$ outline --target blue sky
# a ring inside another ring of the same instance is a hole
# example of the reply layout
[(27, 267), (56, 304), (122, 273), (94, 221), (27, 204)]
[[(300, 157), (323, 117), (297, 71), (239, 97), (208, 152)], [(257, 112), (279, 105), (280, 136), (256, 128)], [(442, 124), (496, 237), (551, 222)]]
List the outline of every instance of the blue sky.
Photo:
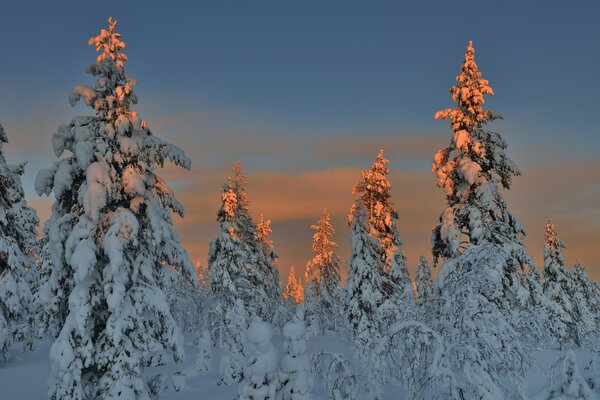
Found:
[[(212, 222), (220, 184), (232, 163), (240, 159), (249, 171), (251, 188), (255, 177), (255, 212), (269, 212), (266, 197), (279, 199), (276, 187), (257, 184), (270, 173), (285, 173), (289, 182), (310, 173), (368, 168), (378, 149), (385, 148), (393, 174), (423, 177), (438, 202), (422, 214), (397, 202), (401, 215), (414, 212), (425, 219), (407, 242), (410, 260), (428, 249), (428, 230), (443, 207), (443, 195), (428, 172), (433, 154), (451, 138), (447, 123), (433, 120), (434, 111), (451, 106), (448, 90), (459, 70), (467, 40), (474, 40), (478, 64), (497, 94), (487, 103), (506, 118), (492, 126), (506, 136), (510, 154), (524, 172), (524, 178), (507, 197), (532, 234), (532, 253), (539, 253), (544, 219), (554, 217), (565, 242), (574, 242), (568, 261), (585, 252), (584, 259), (600, 278), (600, 267), (591, 249), (600, 236), (599, 180), (600, 126), (596, 118), (600, 86), (599, 3), (595, 1), (561, 2), (480, 2), (255, 1), (143, 2), (124, 1), (32, 2), (25, 1), (0, 4), (2, 48), (4, 55), (0, 64), (0, 120), (11, 138), (7, 156), (10, 161), (31, 160), (23, 182), (33, 205), (46, 206), (31, 190), (35, 172), (53, 161), (49, 138), (59, 124), (89, 110), (69, 107), (66, 97), (74, 85), (94, 82), (82, 70), (96, 55), (85, 43), (103, 27), (108, 16), (118, 18), (130, 60), (126, 71), (138, 80), (139, 112), (154, 125), (156, 134), (184, 146), (194, 161), (193, 179), (177, 175), (173, 184), (188, 193), (191, 187), (203, 187), (205, 210), (197, 211), (196, 197), (184, 203), (192, 213), (203, 213), (206, 225), (182, 226), (184, 241), (206, 242), (216, 229)], [(298, 263), (310, 256), (310, 217), (294, 218), (291, 211), (274, 220), (274, 238), (282, 244), (282, 264)], [(398, 178), (401, 186), (394, 189), (399, 198), (430, 196)], [(319, 198), (329, 196), (306, 187), (306, 196), (313, 196), (311, 215), (318, 219)], [(340, 243), (347, 243), (341, 207), (337, 216)], [(530, 194), (535, 182), (546, 182), (544, 187)], [(192, 256), (204, 260), (202, 245)], [(347, 209), (351, 201), (349, 194), (340, 200)], [(261, 190), (273, 191), (267, 197)]]

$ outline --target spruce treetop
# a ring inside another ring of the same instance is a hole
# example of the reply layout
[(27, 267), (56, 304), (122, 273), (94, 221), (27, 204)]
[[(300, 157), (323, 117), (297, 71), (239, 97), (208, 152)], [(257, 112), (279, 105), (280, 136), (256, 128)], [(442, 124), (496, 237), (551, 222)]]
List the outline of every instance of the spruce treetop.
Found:
[(296, 277), (295, 266), (292, 265), (289, 273), (288, 280), (283, 293), (283, 300), (290, 300), (297, 304), (302, 303), (304, 297), (303, 288), (301, 284)]
[(335, 232), (335, 230), (331, 224), (330, 219), (330, 214), (325, 208), (317, 224), (310, 225), (315, 232), (313, 238), (312, 251), (317, 255), (319, 255), (325, 258), (330, 258), (335, 248), (338, 247), (337, 243), (331, 240), (331, 238)]
[[(353, 187), (352, 194), (358, 194), (358, 197), (365, 207), (371, 226), (376, 230), (379, 241), (380, 239), (386, 249), (400, 245), (401, 241), (398, 234), (395, 221), (399, 218), (399, 214), (394, 207), (391, 201), (391, 184), (387, 177), (390, 171), (387, 165), (390, 162), (384, 156), (383, 150), (380, 150), (375, 160), (370, 169), (362, 170), (362, 180)], [(354, 203), (348, 217), (348, 223), (352, 224), (356, 205)]]
[(435, 119), (449, 119), (453, 131), (458, 132), (462, 130), (471, 132), (486, 122), (500, 117), (491, 110), (484, 110), (483, 106), (485, 103), (484, 95), (494, 95), (493, 90), (489, 84), (489, 81), (483, 78), (475, 61), (475, 50), (471, 41), (469, 40), (466, 51), (464, 61), (461, 67), (461, 73), (456, 78), (458, 84), (451, 87), (449, 91), (453, 100), (457, 104), (456, 108), (447, 109), (438, 111), (435, 115)]
[(273, 242), (270, 236), (272, 234), (272, 230), (270, 226), (272, 220), (268, 219), (265, 219), (263, 215), (261, 214), (257, 223), (256, 231), (258, 241), (272, 249)]
[(556, 228), (554, 223), (550, 219), (546, 225), (545, 232), (545, 243), (548, 249), (555, 254), (559, 254), (563, 248), (565, 248), (564, 244), (559, 239), (556, 232)]

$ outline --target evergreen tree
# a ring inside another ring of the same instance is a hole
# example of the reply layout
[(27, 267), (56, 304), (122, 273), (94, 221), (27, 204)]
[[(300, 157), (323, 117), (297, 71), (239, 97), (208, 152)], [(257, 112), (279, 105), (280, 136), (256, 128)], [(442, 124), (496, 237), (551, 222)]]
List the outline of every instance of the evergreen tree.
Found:
[(299, 304), (303, 302), (304, 293), (303, 292), (303, 288), (300, 282), (296, 279), (295, 272), (295, 267), (292, 265), (289, 273), (288, 280), (283, 293), (283, 299), (291, 301), (296, 304)]
[(503, 276), (502, 287), (505, 294), (502, 298), (503, 308), (506, 312), (521, 307), (527, 296), (522, 277), (526, 267), (533, 264), (523, 244), (524, 230), (519, 222), (509, 211), (500, 190), (510, 188), (512, 177), (520, 174), (515, 164), (505, 155), (506, 143), (500, 134), (483, 129), (484, 124), (501, 116), (483, 108), (485, 95), (494, 95), (489, 82), (483, 78), (475, 61), (474, 48), (469, 41), (461, 72), (457, 79), (458, 84), (449, 89), (456, 108), (436, 112), (435, 119), (449, 119), (454, 135), (450, 146), (438, 151), (433, 160), (432, 171), (436, 174), (438, 186), (444, 190), (448, 206), (441, 215), (432, 237), (434, 262), (438, 262), (440, 258), (447, 259), (460, 256), (469, 246), (488, 242), (500, 247), (507, 255), (505, 265), (500, 266)]
[(597, 397), (592, 391), (580, 373), (576, 363), (575, 355), (572, 351), (568, 351), (567, 354), (562, 357), (553, 365), (551, 374), (555, 376), (551, 376), (553, 387), (541, 393), (534, 398), (537, 400), (588, 400), (597, 399)]
[(546, 226), (545, 236), (544, 257), (544, 281), (543, 290), (548, 299), (556, 305), (550, 318), (552, 321), (556, 321), (559, 327), (565, 327), (558, 329), (551, 327), (552, 332), (561, 345), (569, 343), (580, 345), (580, 339), (577, 329), (577, 323), (575, 307), (573, 303), (573, 296), (575, 292), (574, 282), (569, 271), (565, 268), (563, 250), (564, 246), (557, 236), (555, 226), (550, 220)]
[(244, 379), (240, 385), (239, 394), (239, 400), (274, 400), (278, 383), (277, 374), (277, 356), (276, 351), (272, 343), (272, 328), (269, 324), (256, 317), (251, 323), (246, 333), (247, 360), (244, 370)]
[(382, 268), (381, 247), (379, 240), (371, 235), (371, 229), (366, 208), (362, 202), (357, 201), (353, 210), (350, 241), (352, 249), (349, 274), (346, 289), (347, 293), (346, 312), (349, 322), (350, 333), (359, 351), (359, 356), (363, 358), (368, 357), (368, 353), (379, 340), (381, 319), (379, 308), (383, 302), (384, 294), (381, 276), (378, 271)]
[(35, 251), (37, 239), (36, 227), (38, 223), (37, 213), (27, 205), (20, 178), (24, 170), (24, 164), (16, 165), (8, 165), (5, 159), (3, 145), (9, 141), (3, 128), (0, 124), (0, 359), (9, 359), (13, 342), (22, 342), (26, 346), (32, 347), (34, 335), (31, 316), (33, 311), (30, 278), (36, 274), (32, 271), (38, 268), (35, 264), (33, 252)]
[(593, 325), (597, 336), (600, 335), (600, 287), (597, 282), (589, 278), (586, 268), (577, 261), (573, 270), (573, 277), (583, 299), (582, 304), (584, 304), (591, 313), (590, 317), (591, 321), (590, 324)]
[(212, 366), (212, 344), (210, 334), (208, 330), (205, 330), (200, 337), (199, 336), (196, 342), (196, 345), (198, 352), (196, 359), (193, 366), (195, 373), (200, 373), (205, 372), (210, 370)]
[(306, 334), (306, 338), (311, 338), (318, 335), (322, 332), (321, 325), (321, 321), (319, 315), (316, 311), (317, 310), (316, 301), (317, 299), (315, 295), (312, 281), (308, 280), (306, 285), (304, 289), (304, 293), (303, 306), (305, 310), (303, 314), (305, 326)]
[(251, 285), (257, 289), (254, 300), (254, 310), (248, 310), (256, 313), (250, 314), (259, 316), (264, 320), (272, 320), (281, 298), (281, 288), (279, 278), (279, 273), (275, 265), (277, 254), (273, 249), (273, 244), (269, 237), (271, 233), (270, 222), (261, 218), (260, 225), (252, 219), (249, 208), (250, 204), (246, 190), (247, 179), (239, 162), (233, 166), (233, 175), (230, 179), (231, 188), (236, 197), (237, 203), (232, 223), (239, 240), (248, 247), (248, 255), (247, 264), (252, 266), (252, 273), (248, 276)]
[[(385, 159), (381, 150), (371, 168), (362, 171), (362, 180), (353, 189), (353, 193), (358, 195), (358, 200), (364, 205), (368, 217), (368, 221), (374, 236), (380, 243), (380, 257), (383, 261), (379, 267), (378, 272), (381, 276), (383, 296), (380, 312), (387, 325), (399, 319), (412, 318), (413, 311), (412, 306), (412, 285), (410, 281), (405, 257), (401, 247), (402, 245), (396, 222), (399, 217), (398, 213), (391, 202), (391, 185), (387, 178), (389, 171), (387, 165), (389, 161)], [(356, 207), (356, 202), (352, 207), (348, 220), (351, 225)]]
[(311, 302), (305, 305), (305, 313), (313, 315), (318, 320), (321, 333), (329, 331), (335, 332), (341, 327), (342, 305), (339, 271), (341, 260), (333, 251), (338, 245), (330, 239), (335, 232), (330, 222), (330, 216), (325, 208), (317, 224), (310, 227), (314, 230), (312, 249), (315, 255), (307, 264), (307, 269), (312, 289), (311, 293), (314, 298)]
[(86, 398), (121, 399), (147, 398), (155, 394), (143, 373), (144, 367), (164, 363), (164, 355), (170, 353), (177, 362), (183, 360), (183, 339), (167, 305), (163, 288), (162, 272), (168, 265), (195, 285), (196, 279), (193, 267), (172, 226), (171, 211), (183, 215), (183, 209), (164, 180), (155, 173), (167, 160), (188, 170), (191, 163), (182, 150), (155, 137), (146, 124), (130, 106), (138, 101), (133, 91), (136, 81), (125, 74), (125, 44), (116, 31), (117, 22), (109, 18), (108, 28), (88, 41), (99, 53), (96, 61), (85, 70), (97, 78), (95, 86), (76, 86), (69, 99), (73, 106), (81, 97), (95, 112), (94, 116), (75, 118), (72, 122), (60, 126), (52, 141), (57, 158), (67, 151), (50, 169), (41, 171), (36, 178), (36, 192), (48, 195), (54, 190), (55, 201), (45, 231), (48, 238), (45, 244), (47, 279), (40, 291), (42, 298), (50, 299), (46, 317), (61, 330), (50, 351), (51, 369), (48, 394), (51, 399), (82, 399)]
[(280, 363), (279, 374), (279, 384), (276, 396), (277, 400), (307, 400), (311, 398), (310, 394), (310, 390), (312, 386), (312, 379), (309, 360), (306, 354), (307, 347), (305, 335), (304, 317), (302, 308), (299, 308), (297, 312), (290, 321), (286, 323), (283, 329), (283, 334), (285, 338), (284, 347), (284, 354)]
[(260, 215), (256, 228), (256, 238), (262, 250), (259, 254), (259, 258), (258, 266), (263, 270), (265, 290), (267, 297), (267, 307), (263, 314), (263, 319), (272, 320), (275, 311), (279, 304), (281, 297), (281, 289), (279, 272), (276, 263), (278, 256), (273, 247), (273, 242), (270, 237), (272, 230), (270, 226), (271, 221)]
[(483, 243), (471, 246), (459, 257), (446, 261), (439, 273), (438, 280), (442, 296), (442, 309), (440, 313), (442, 332), (448, 351), (448, 362), (454, 374), (456, 388), (449, 388), (460, 393), (452, 397), (470, 399), (482, 399), (519, 398), (525, 387), (524, 376), (531, 361), (528, 352), (522, 345), (520, 335), (516, 330), (511, 316), (505, 314), (502, 301), (504, 294), (501, 288), (502, 275), (498, 273), (498, 267), (507, 263), (507, 254), (500, 248), (490, 243)]
[[(226, 316), (229, 310), (233, 309), (237, 300), (241, 300), (246, 314), (251, 315), (258, 315), (258, 307), (255, 301), (255, 291), (261, 289), (256, 287), (252, 274), (255, 270), (250, 263), (251, 255), (250, 249), (240, 238), (236, 224), (237, 202), (237, 197), (233, 189), (229, 179), (223, 186), (221, 198), (221, 204), (217, 217), (220, 227), (220, 235), (210, 243), (208, 262), (210, 273), (210, 295), (212, 302), (210, 322), (212, 336), (220, 346), (227, 340), (227, 325)], [(263, 298), (265, 292), (261, 292), (256, 297)]]
[(553, 320), (551, 316), (558, 315), (560, 311), (557, 304), (552, 301), (544, 294), (543, 287), (539, 273), (534, 265), (530, 265), (525, 278), (526, 286), (529, 294), (524, 308), (520, 314), (515, 326), (522, 335), (521, 340), (525, 346), (536, 349), (547, 342), (549, 338), (565, 336), (566, 328), (564, 322), (558, 319)]
[(417, 268), (415, 284), (416, 288), (416, 303), (418, 312), (422, 320), (428, 323), (436, 322), (436, 313), (439, 300), (436, 291), (432, 277), (432, 273), (431, 268), (425, 257), (420, 256)]
[(220, 362), (219, 370), (220, 374), (219, 384), (229, 385), (241, 381), (244, 376), (244, 367), (246, 360), (246, 354), (244, 344), (244, 336), (248, 326), (246, 311), (242, 300), (236, 299), (233, 306), (226, 311), (224, 323), (225, 329), (223, 348), (224, 352)]
[(574, 290), (573, 297), (574, 312), (577, 323), (576, 327), (580, 345), (596, 344), (598, 340), (598, 327), (597, 323), (598, 309), (598, 304), (599, 300), (590, 289), (598, 287), (596, 283), (589, 280), (584, 267), (580, 264), (576, 263), (574, 269), (570, 272), (570, 276), (573, 281)]

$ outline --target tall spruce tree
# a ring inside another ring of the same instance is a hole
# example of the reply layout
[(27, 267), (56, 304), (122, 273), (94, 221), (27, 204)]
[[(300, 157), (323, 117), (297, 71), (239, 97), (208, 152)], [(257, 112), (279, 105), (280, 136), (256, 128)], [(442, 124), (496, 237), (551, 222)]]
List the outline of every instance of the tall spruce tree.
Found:
[(499, 247), (506, 253), (506, 264), (502, 266), (504, 299), (506, 309), (511, 308), (528, 296), (521, 275), (533, 263), (527, 252), (523, 243), (525, 232), (518, 220), (511, 214), (501, 193), (501, 189), (510, 189), (512, 178), (520, 173), (513, 161), (505, 154), (506, 144), (501, 135), (483, 128), (486, 123), (501, 117), (494, 112), (483, 108), (485, 101), (484, 96), (494, 94), (487, 80), (483, 79), (475, 60), (475, 50), (469, 41), (460, 74), (456, 79), (458, 84), (449, 89), (456, 108), (439, 111), (435, 114), (435, 119), (449, 119), (454, 134), (450, 146), (438, 151), (433, 160), (432, 171), (436, 174), (437, 185), (445, 191), (447, 205), (434, 229), (432, 238), (434, 262), (460, 256), (469, 246), (487, 242)]
[(25, 199), (20, 177), (23, 173), (25, 164), (9, 165), (6, 161), (3, 147), (8, 141), (5, 131), (0, 124), (0, 358), (5, 360), (9, 358), (13, 344), (18, 341), (29, 347), (33, 344), (34, 334), (31, 315), (33, 311), (32, 302), (32, 293), (28, 277), (34, 275), (33, 271), (36, 267), (33, 253), (36, 247), (37, 237), (36, 228), (38, 221), (36, 212), (28, 206)]
[(543, 290), (548, 299), (556, 305), (551, 316), (551, 320), (556, 322), (557, 326), (564, 326), (564, 328), (559, 330), (554, 328), (554, 324), (550, 328), (555, 337), (561, 345), (569, 343), (579, 345), (581, 341), (577, 329), (576, 309), (573, 303), (573, 296), (576, 290), (574, 284), (570, 271), (566, 268), (564, 256), (562, 251), (564, 245), (557, 236), (555, 225), (550, 221), (546, 224), (545, 235), (544, 258), (544, 279)]
[[(404, 319), (412, 317), (412, 285), (410, 281), (405, 257), (402, 248), (402, 244), (396, 222), (399, 216), (391, 201), (391, 185), (387, 177), (389, 173), (388, 160), (384, 158), (383, 150), (380, 150), (375, 161), (370, 168), (362, 171), (362, 180), (355, 185), (352, 192), (365, 207), (369, 224), (375, 237), (380, 243), (380, 257), (382, 262), (378, 268), (378, 272), (381, 276), (383, 295), (383, 304), (380, 308), (380, 312), (388, 325), (399, 319)], [(348, 217), (348, 221), (351, 225), (356, 206), (355, 202)]]
[(325, 208), (317, 224), (310, 226), (314, 231), (312, 249), (314, 256), (307, 264), (307, 269), (312, 289), (311, 293), (314, 299), (305, 306), (305, 314), (312, 315), (317, 319), (320, 332), (324, 333), (328, 331), (334, 332), (340, 329), (342, 325), (342, 301), (339, 270), (341, 261), (334, 251), (338, 244), (331, 240), (335, 231), (331, 224), (329, 212)]
[[(449, 362), (459, 372), (457, 383), (460, 397), (489, 399), (522, 395), (524, 384), (522, 377), (530, 359), (527, 349), (523, 347), (517, 327), (526, 310), (526, 305), (529, 295), (524, 274), (526, 268), (534, 265), (523, 244), (524, 231), (517, 219), (509, 212), (500, 190), (510, 188), (512, 177), (520, 174), (515, 165), (505, 154), (506, 144), (500, 134), (483, 129), (484, 124), (500, 117), (495, 112), (483, 109), (485, 95), (493, 95), (493, 91), (478, 69), (472, 45), (469, 41), (457, 83), (449, 90), (457, 107), (436, 112), (435, 119), (449, 119), (454, 134), (450, 146), (438, 151), (433, 160), (432, 171), (436, 174), (438, 186), (445, 191), (447, 206), (434, 229), (432, 239), (434, 262), (444, 261), (438, 276), (441, 305), (441, 331), (450, 349)], [(506, 386), (504, 378), (509, 378), (512, 384)]]
[(256, 239), (259, 245), (258, 262), (258, 267), (261, 269), (264, 276), (264, 284), (267, 297), (266, 301), (267, 305), (263, 313), (262, 318), (266, 320), (271, 321), (280, 301), (282, 293), (279, 271), (277, 267), (277, 263), (278, 255), (274, 248), (273, 242), (270, 236), (272, 234), (271, 221), (267, 219), (261, 214), (256, 225)]
[(250, 282), (264, 292), (263, 296), (255, 299), (258, 307), (258, 315), (263, 319), (270, 322), (281, 298), (281, 289), (279, 272), (275, 264), (278, 256), (273, 248), (273, 244), (269, 236), (271, 234), (270, 221), (261, 219), (258, 224), (254, 221), (250, 213), (250, 202), (246, 191), (247, 183), (247, 178), (243, 171), (241, 163), (237, 162), (233, 168), (233, 175), (230, 179), (232, 189), (237, 199), (237, 206), (233, 223), (236, 228), (236, 232), (241, 241), (248, 247), (250, 256), (247, 262), (255, 267)]
[(435, 285), (433, 281), (431, 268), (425, 257), (420, 256), (418, 265), (417, 266), (415, 283), (416, 291), (416, 304), (419, 318), (427, 323), (433, 324), (437, 322), (437, 314), (439, 302), (439, 297)]
[[(600, 287), (597, 282), (589, 278), (586, 268), (577, 261), (572, 272), (573, 278), (580, 294), (578, 297), (582, 299), (581, 303), (588, 309), (591, 315), (589, 316), (590, 320), (587, 324), (591, 327), (590, 336), (592, 339), (595, 331), (595, 337), (600, 337)], [(584, 309), (581, 313), (585, 313)]]
[[(235, 307), (236, 299), (241, 301), (246, 314), (256, 316), (258, 312), (254, 297), (255, 293), (255, 286), (252, 275), (253, 269), (250, 263), (251, 252), (247, 245), (241, 240), (236, 223), (237, 205), (238, 200), (229, 179), (223, 186), (221, 198), (221, 204), (217, 217), (220, 227), (220, 235), (210, 243), (208, 262), (208, 267), (210, 271), (210, 292), (213, 305), (210, 320), (212, 337), (220, 345), (228, 341), (227, 318), (228, 312)], [(258, 296), (264, 296), (263, 292)], [(242, 327), (243, 331), (247, 327)]]
[(36, 189), (39, 195), (54, 193), (55, 199), (50, 218), (44, 228), (47, 238), (44, 251), (47, 278), (40, 290), (42, 298), (49, 300), (45, 318), (60, 331), (50, 351), (51, 369), (48, 392), (50, 399), (133, 399), (148, 398), (155, 394), (143, 371), (145, 367), (161, 364), (168, 353), (177, 361), (183, 360), (183, 339), (167, 305), (162, 285), (162, 272), (168, 265), (195, 285), (196, 279), (194, 269), (173, 228), (171, 211), (183, 216), (183, 208), (165, 181), (155, 173), (167, 160), (188, 170), (191, 163), (182, 150), (155, 137), (147, 125), (130, 106), (138, 101), (133, 89), (137, 82), (124, 73), (127, 57), (123, 52), (125, 45), (116, 30), (117, 21), (109, 18), (108, 27), (87, 42), (99, 53), (95, 62), (87, 67), (85, 71), (97, 78), (95, 86), (76, 86), (69, 98), (72, 105), (83, 98), (96, 115), (76, 118), (58, 128), (52, 139), (55, 155), (61, 158), (49, 169), (40, 171), (36, 179)]
[(362, 202), (357, 200), (353, 209), (350, 241), (352, 250), (347, 285), (346, 313), (349, 323), (350, 333), (358, 349), (358, 355), (364, 359), (368, 358), (369, 351), (372, 350), (381, 337), (380, 331), (382, 322), (379, 307), (384, 303), (384, 295), (382, 277), (378, 272), (383, 266), (383, 261), (381, 257), (381, 243), (377, 238), (371, 235), (371, 229), (366, 208)]

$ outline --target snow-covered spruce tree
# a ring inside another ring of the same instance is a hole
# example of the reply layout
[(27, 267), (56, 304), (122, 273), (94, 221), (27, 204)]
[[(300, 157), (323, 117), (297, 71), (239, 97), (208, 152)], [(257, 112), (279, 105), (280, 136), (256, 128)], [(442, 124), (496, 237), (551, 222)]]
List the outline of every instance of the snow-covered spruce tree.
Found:
[(272, 337), (273, 333), (270, 324), (255, 317), (246, 331), (246, 339), (245, 343), (247, 356), (246, 364), (244, 368), (244, 378), (239, 389), (239, 400), (274, 400), (278, 383), (277, 370), (277, 354), (272, 342)]
[(347, 294), (345, 311), (348, 319), (350, 332), (358, 350), (358, 356), (364, 360), (368, 359), (368, 353), (380, 339), (381, 319), (379, 308), (382, 304), (384, 299), (384, 292), (382, 286), (382, 278), (378, 271), (383, 268), (381, 256), (381, 245), (379, 240), (371, 234), (371, 230), (366, 208), (362, 202), (357, 201), (353, 210), (350, 241), (351, 245), (351, 253), (349, 273), (346, 289)]
[(500, 190), (510, 188), (513, 176), (520, 175), (518, 168), (505, 154), (506, 143), (500, 134), (483, 129), (485, 123), (501, 117), (492, 111), (484, 109), (484, 96), (494, 94), (487, 80), (483, 79), (475, 60), (475, 50), (469, 41), (460, 74), (456, 79), (458, 84), (449, 89), (456, 108), (439, 111), (435, 114), (435, 119), (449, 119), (454, 135), (450, 146), (438, 151), (433, 160), (432, 171), (436, 174), (438, 186), (444, 190), (448, 206), (441, 215), (432, 235), (434, 262), (459, 256), (468, 246), (486, 241), (501, 247), (510, 254), (503, 268), (504, 277), (502, 285), (506, 293), (505, 300), (512, 303), (524, 297), (525, 293), (520, 274), (526, 266), (532, 263), (523, 244), (524, 230), (519, 222), (509, 211)]
[(242, 300), (236, 299), (233, 307), (228, 309), (226, 313), (224, 322), (225, 328), (223, 344), (223, 348), (224, 352), (219, 365), (220, 378), (218, 383), (228, 385), (236, 382), (240, 382), (244, 375), (244, 367), (246, 360), (245, 356), (244, 337), (248, 325), (246, 311)]
[(292, 318), (292, 320), (286, 323), (283, 329), (283, 336), (285, 337), (284, 348), (284, 354), (280, 363), (279, 374), (279, 384), (276, 396), (277, 400), (307, 400), (311, 398), (310, 394), (310, 390), (313, 384), (309, 359), (306, 353), (307, 347), (305, 333), (304, 317), (302, 308), (298, 308), (297, 312)]
[(49, 301), (45, 319), (61, 329), (50, 351), (51, 369), (48, 392), (50, 399), (138, 399), (151, 397), (154, 393), (143, 374), (144, 367), (158, 365), (169, 352), (177, 362), (183, 360), (183, 343), (180, 331), (170, 312), (163, 290), (162, 269), (170, 266), (195, 285), (196, 279), (193, 267), (172, 226), (171, 211), (183, 215), (183, 209), (166, 183), (154, 171), (168, 160), (188, 170), (191, 163), (182, 150), (155, 137), (131, 106), (137, 102), (133, 87), (137, 82), (125, 74), (125, 46), (116, 30), (117, 22), (109, 17), (108, 28), (88, 41), (99, 53), (96, 61), (85, 70), (97, 78), (95, 86), (76, 86), (69, 99), (73, 106), (81, 97), (95, 112), (94, 116), (80, 117), (60, 126), (52, 141), (55, 153), (60, 159), (49, 169), (40, 171), (36, 179), (36, 189), (39, 195), (54, 193), (55, 199), (50, 219), (46, 223), (45, 266), (49, 273), (40, 291), (41, 298)]
[(337, 245), (331, 238), (335, 231), (330, 222), (330, 216), (325, 208), (317, 224), (310, 227), (314, 230), (312, 249), (314, 256), (307, 264), (307, 269), (312, 290), (311, 293), (314, 298), (310, 303), (305, 305), (305, 312), (314, 316), (319, 322), (320, 333), (335, 332), (345, 325), (342, 321), (342, 296), (340, 286), (340, 278), (339, 271), (341, 260), (334, 252)]
[(269, 237), (271, 233), (270, 222), (262, 218), (257, 225), (252, 218), (249, 209), (250, 203), (246, 191), (247, 179), (239, 162), (233, 166), (233, 176), (231, 180), (232, 189), (237, 199), (237, 206), (234, 223), (237, 228), (237, 233), (241, 241), (247, 245), (250, 251), (251, 257), (249, 261), (254, 267), (251, 283), (264, 292), (263, 296), (254, 299), (258, 314), (264, 320), (271, 320), (281, 298), (281, 288), (279, 278), (279, 272), (275, 265), (278, 255), (273, 249), (273, 244)]
[(569, 351), (555, 363), (552, 368), (551, 375), (550, 388), (535, 396), (535, 400), (595, 400), (599, 398), (592, 391), (580, 373), (577, 366), (575, 354), (571, 351)]
[[(303, 291), (304, 292), (303, 307), (305, 311), (303, 315), (305, 326), (306, 335), (307, 339), (309, 339), (320, 334), (322, 331), (321, 326), (321, 322), (319, 318), (319, 314), (315, 312), (317, 308), (316, 302), (317, 302), (316, 296), (314, 294), (314, 290), (312, 280), (309, 279), (306, 284)], [(307, 313), (306, 310), (310, 310)]]
[(502, 309), (504, 293), (502, 289), (502, 267), (507, 263), (507, 254), (495, 244), (483, 241), (479, 244), (469, 246), (460, 257), (446, 260), (437, 277), (442, 296), (441, 322), (442, 334), (448, 350), (447, 358), (450, 369), (454, 374), (456, 389), (460, 394), (459, 398), (476, 399), (519, 398), (523, 393), (525, 384), (523, 378), (531, 361), (529, 354), (522, 344), (520, 334), (514, 327), (514, 321)]
[(515, 324), (517, 331), (521, 333), (521, 342), (531, 348), (539, 348), (547, 344), (549, 339), (563, 336), (566, 328), (564, 322), (557, 319), (553, 321), (552, 316), (560, 314), (559, 306), (548, 298), (544, 293), (540, 275), (535, 265), (530, 264), (527, 272), (525, 278), (526, 287), (529, 294), (523, 308), (516, 319)]
[(589, 278), (586, 268), (577, 261), (572, 272), (572, 276), (583, 300), (581, 301), (593, 315), (590, 316), (592, 320), (591, 325), (593, 325), (597, 337), (600, 337), (600, 287), (597, 282)]
[(212, 343), (209, 331), (205, 330), (202, 334), (196, 341), (196, 345), (198, 352), (196, 359), (194, 363), (193, 368), (196, 373), (202, 373), (210, 370), (212, 366)]
[[(366, 209), (368, 219), (375, 236), (380, 243), (380, 250), (383, 263), (380, 268), (379, 272), (381, 276), (384, 293), (384, 304), (380, 311), (384, 314), (384, 318), (388, 324), (399, 318), (404, 320), (412, 315), (412, 285), (410, 281), (405, 257), (401, 247), (402, 243), (396, 223), (399, 216), (391, 201), (391, 185), (387, 177), (389, 170), (387, 166), (389, 162), (383, 155), (383, 150), (380, 150), (375, 161), (370, 168), (362, 171), (362, 180), (354, 186), (353, 191)], [(348, 220), (351, 225), (356, 204), (353, 204)]]
[(577, 262), (574, 268), (569, 274), (573, 282), (574, 291), (572, 301), (574, 308), (574, 313), (577, 323), (576, 328), (579, 341), (581, 346), (596, 345), (599, 339), (597, 322), (598, 308), (598, 300), (589, 296), (589, 292), (586, 290), (589, 282), (586, 271), (582, 265)]
[(561, 345), (566, 344), (570, 344), (581, 345), (581, 339), (578, 334), (576, 313), (573, 298), (576, 290), (573, 279), (570, 272), (566, 267), (564, 257), (562, 250), (564, 247), (563, 243), (557, 237), (555, 225), (550, 221), (546, 225), (545, 235), (544, 258), (544, 282), (543, 287), (544, 293), (550, 301), (556, 305), (552, 310), (552, 314), (548, 317), (554, 323), (550, 325), (550, 329), (554, 337)]
[(169, 306), (173, 317), (182, 331), (186, 333), (194, 333), (203, 327), (205, 317), (202, 312), (205, 305), (203, 304), (204, 298), (203, 294), (195, 284), (191, 282), (184, 276), (171, 268), (164, 268), (164, 289)]
[(388, 383), (392, 380), (401, 382), (407, 392), (407, 398), (412, 399), (460, 398), (454, 375), (448, 362), (448, 352), (443, 337), (435, 330), (431, 328), (426, 324), (418, 321), (402, 321), (391, 326), (379, 342), (371, 355), (372, 367), (367, 370), (370, 383), (376, 393), (380, 395)]
[(265, 278), (265, 291), (268, 297), (269, 304), (264, 315), (265, 318), (272, 318), (272, 314), (280, 301), (282, 289), (281, 290), (279, 271), (276, 263), (279, 255), (275, 252), (272, 239), (270, 237), (272, 230), (270, 226), (271, 222), (269, 219), (265, 219), (261, 213), (256, 226), (256, 238), (262, 250), (259, 259), (259, 265), (263, 270)]
[(283, 295), (283, 299), (290, 301), (296, 304), (299, 304), (303, 302), (304, 293), (303, 292), (303, 287), (296, 277), (295, 268), (292, 264), (289, 274), (287, 283), (284, 289)]
[(0, 124), (0, 360), (9, 358), (13, 344), (21, 341), (26, 347), (32, 347), (34, 336), (32, 324), (32, 294), (28, 276), (33, 276), (32, 269), (36, 269), (33, 253), (36, 247), (37, 238), (36, 227), (38, 223), (37, 213), (29, 207), (25, 199), (20, 177), (24, 170), (24, 164), (16, 165), (8, 165), (5, 159), (3, 145), (8, 142), (6, 133)]
[[(210, 325), (211, 335), (217, 344), (221, 345), (228, 340), (228, 328), (226, 318), (228, 311), (234, 308), (236, 300), (240, 300), (244, 308), (244, 312), (249, 315), (254, 315), (258, 313), (254, 300), (255, 292), (261, 289), (255, 285), (251, 274), (256, 271), (250, 264), (251, 252), (247, 245), (239, 237), (236, 223), (237, 203), (237, 197), (232, 188), (231, 182), (228, 180), (223, 186), (221, 198), (221, 204), (217, 217), (220, 227), (220, 235), (210, 243), (208, 262), (208, 267), (210, 271), (210, 297), (212, 305), (210, 309)], [(265, 292), (260, 292), (256, 297), (263, 298)]]
[(419, 319), (429, 324), (433, 324), (437, 322), (437, 314), (439, 302), (439, 298), (436, 287), (433, 281), (431, 268), (425, 257), (420, 256), (418, 265), (417, 266), (415, 283), (416, 289), (416, 298), (417, 314)]

